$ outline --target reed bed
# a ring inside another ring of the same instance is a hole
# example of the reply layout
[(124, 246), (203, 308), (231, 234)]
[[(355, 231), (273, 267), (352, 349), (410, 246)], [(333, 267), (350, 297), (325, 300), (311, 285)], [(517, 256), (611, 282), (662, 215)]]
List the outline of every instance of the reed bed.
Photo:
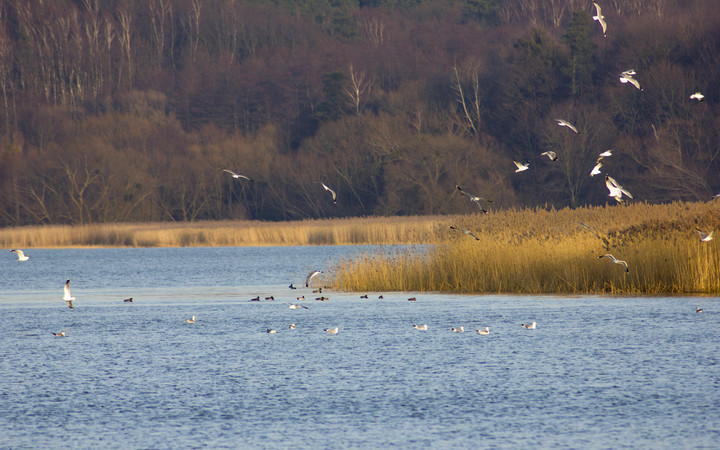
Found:
[(215, 221), (184, 223), (174, 223), (59, 225), (27, 226), (0, 229), (0, 245), (6, 248), (58, 248), (81, 247), (183, 247), (206, 246), (257, 246), (322, 245), (389, 244), (424, 243), (435, 242), (438, 230), (450, 217), (379, 217), (371, 218), (329, 219), (286, 222), (236, 221)]
[[(672, 293), (717, 294), (720, 290), (720, 254), (717, 241), (700, 242), (694, 226), (712, 231), (720, 216), (720, 204), (714, 203), (675, 203), (667, 205), (653, 205), (641, 204), (556, 211), (537, 210), (511, 211), (462, 218), (456, 225), (471, 230), (480, 240), (444, 229), (438, 239), (438, 244), (429, 249), (411, 249), (400, 254), (365, 254), (341, 262), (335, 267), (333, 284), (340, 289), (351, 291), (433, 291), (495, 293), (636, 293), (649, 294)], [(629, 264), (629, 273), (620, 265), (599, 256), (610, 253)]]

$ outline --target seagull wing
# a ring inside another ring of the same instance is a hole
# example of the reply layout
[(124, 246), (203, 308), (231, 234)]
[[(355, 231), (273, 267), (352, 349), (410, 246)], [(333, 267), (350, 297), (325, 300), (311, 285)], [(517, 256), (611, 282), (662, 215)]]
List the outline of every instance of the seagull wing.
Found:
[(333, 190), (323, 183), (321, 181), (321, 184), (325, 190), (329, 191), (331, 193), (333, 201), (334, 203), (336, 200), (336, 194)]
[(234, 177), (236, 177), (239, 175), (237, 174), (236, 173), (232, 171), (227, 169), (224, 169), (222, 170), (230, 174)]
[(309, 273), (306, 279), (306, 287), (309, 287), (309, 283), (312, 279), (314, 277), (323, 272), (316, 270), (314, 270)]
[(590, 173), (591, 178), (592, 177), (601, 173), (600, 168), (601, 168), (603, 164), (598, 162), (595, 167), (594, 167)]

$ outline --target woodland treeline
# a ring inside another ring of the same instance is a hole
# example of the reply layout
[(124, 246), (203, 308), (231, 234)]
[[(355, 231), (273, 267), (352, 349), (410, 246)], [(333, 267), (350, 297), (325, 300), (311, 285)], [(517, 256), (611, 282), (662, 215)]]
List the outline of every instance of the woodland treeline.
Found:
[[(590, 0), (0, 0), (0, 225), (218, 219), (284, 220), (322, 217), (459, 213), (479, 211), (454, 186), (495, 201), (490, 208), (534, 206), (557, 207), (601, 204), (610, 201), (603, 176), (588, 177), (599, 152), (615, 149), (602, 168), (642, 202), (707, 199), (720, 190), (720, 0), (600, 0), (608, 29), (604, 38)], [(619, 82), (618, 73), (633, 68), (643, 90)], [(513, 160), (530, 162), (530, 170), (516, 174)], [(555, 125), (559, 117), (575, 124), (580, 133)], [(234, 179), (222, 169), (231, 169), (254, 180)], [(338, 192), (336, 205), (319, 181)], [(688, 98), (696, 90), (706, 95), (703, 103)], [(553, 150), (559, 157), (554, 162), (539, 154)]]

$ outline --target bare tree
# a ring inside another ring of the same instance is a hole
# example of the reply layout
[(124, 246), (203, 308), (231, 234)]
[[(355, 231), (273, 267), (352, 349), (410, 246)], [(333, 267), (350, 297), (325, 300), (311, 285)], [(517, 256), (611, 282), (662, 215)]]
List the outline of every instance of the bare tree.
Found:
[(352, 63), (348, 64), (348, 69), (350, 84), (344, 90), (353, 109), (355, 115), (359, 115), (363, 108), (372, 89), (374, 82), (375, 81), (368, 77), (366, 71), (364, 70), (357, 72), (354, 68)]

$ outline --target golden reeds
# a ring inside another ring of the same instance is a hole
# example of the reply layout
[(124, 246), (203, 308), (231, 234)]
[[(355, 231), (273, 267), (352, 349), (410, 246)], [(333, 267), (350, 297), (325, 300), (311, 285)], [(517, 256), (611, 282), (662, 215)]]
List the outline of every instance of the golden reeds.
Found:
[[(459, 225), (472, 231), (479, 240), (448, 230), (441, 235), (438, 244), (429, 249), (407, 251), (399, 255), (368, 254), (340, 262), (335, 271), (335, 286), (342, 289), (360, 291), (390, 291), (394, 290), (471, 292), (562, 293), (720, 293), (720, 254), (716, 240), (701, 243), (693, 227), (713, 229), (720, 215), (720, 204), (716, 203), (675, 203), (667, 205), (651, 205), (643, 204), (556, 211), (535, 210), (509, 211), (482, 216), (468, 216)], [(629, 264), (629, 273), (620, 265), (611, 263), (608, 258), (598, 258), (606, 253), (610, 253)]]

